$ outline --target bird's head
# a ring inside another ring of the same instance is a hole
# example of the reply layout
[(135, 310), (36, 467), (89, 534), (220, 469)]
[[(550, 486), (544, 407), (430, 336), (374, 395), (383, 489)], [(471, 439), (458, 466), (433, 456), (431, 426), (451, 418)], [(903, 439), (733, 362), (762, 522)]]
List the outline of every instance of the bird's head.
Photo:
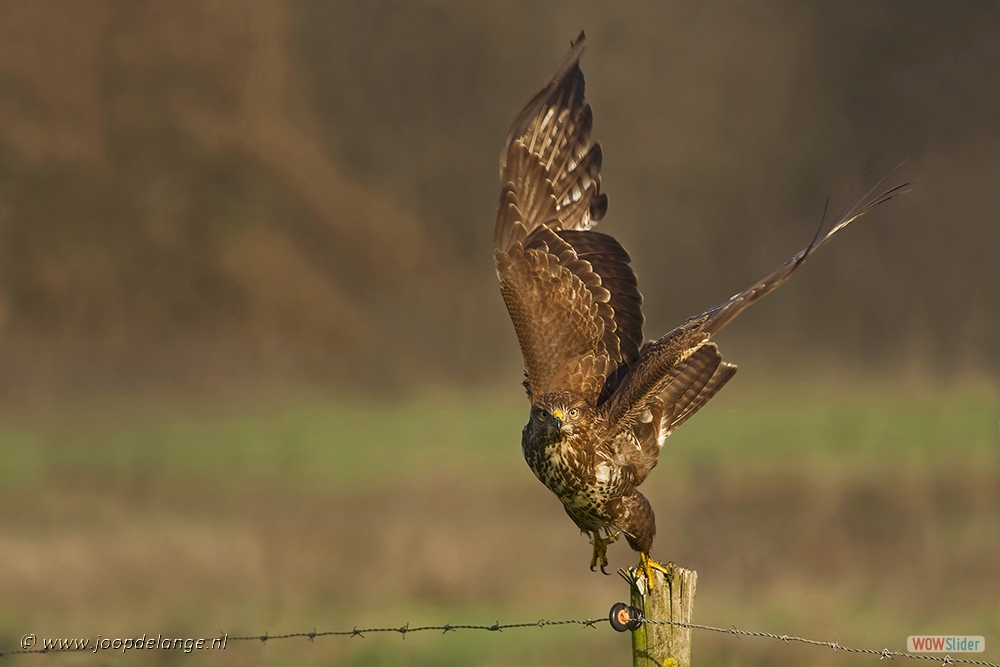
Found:
[(584, 401), (567, 392), (542, 395), (532, 407), (531, 417), (535, 427), (535, 432), (550, 441), (558, 441), (571, 437), (586, 427), (592, 419), (592, 408)]

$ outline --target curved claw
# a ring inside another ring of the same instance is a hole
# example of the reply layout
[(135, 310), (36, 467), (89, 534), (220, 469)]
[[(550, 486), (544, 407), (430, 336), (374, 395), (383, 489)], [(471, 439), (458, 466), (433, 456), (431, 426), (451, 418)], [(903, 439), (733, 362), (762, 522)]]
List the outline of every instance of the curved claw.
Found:
[(592, 536), (593, 554), (590, 566), (591, 572), (595, 571), (595, 567), (599, 565), (602, 573), (606, 575), (610, 574), (606, 569), (608, 562), (606, 554), (607, 546), (618, 539), (618, 533), (611, 533), (605, 538), (601, 538), (599, 531), (594, 531)]

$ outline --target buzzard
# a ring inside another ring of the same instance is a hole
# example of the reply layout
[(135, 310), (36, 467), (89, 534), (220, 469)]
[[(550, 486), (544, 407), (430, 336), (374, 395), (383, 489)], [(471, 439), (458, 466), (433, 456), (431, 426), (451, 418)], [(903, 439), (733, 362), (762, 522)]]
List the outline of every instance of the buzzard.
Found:
[(721, 304), (695, 316), (657, 340), (643, 342), (642, 300), (627, 251), (611, 236), (591, 230), (607, 211), (607, 196), (600, 191), (601, 146), (590, 142), (592, 110), (584, 98), (584, 79), (579, 64), (585, 40), (582, 32), (548, 84), (529, 101), (512, 125), (501, 156), (501, 191), (494, 238), (494, 255), (500, 287), (523, 354), (530, 415), (522, 434), (522, 452), (534, 475), (560, 499), (566, 512), (593, 545), (591, 571), (597, 566), (607, 575), (607, 546), (623, 534), (630, 547), (639, 553), (641, 565), (649, 582), (652, 569), (664, 569), (649, 556), (655, 531), (654, 511), (638, 488), (655, 466), (665, 438), (709, 401), (734, 375), (738, 367), (724, 361), (711, 337), (741, 312), (787, 279), (816, 249), (858, 217), (900, 193), (905, 184), (861, 202), (805, 248), (757, 283)]

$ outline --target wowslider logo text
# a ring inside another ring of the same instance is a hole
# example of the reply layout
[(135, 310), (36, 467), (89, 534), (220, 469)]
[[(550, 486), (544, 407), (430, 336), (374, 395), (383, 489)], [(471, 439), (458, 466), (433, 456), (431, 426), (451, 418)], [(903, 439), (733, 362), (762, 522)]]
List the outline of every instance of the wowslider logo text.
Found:
[(908, 653), (941, 653), (964, 652), (985, 652), (985, 640), (983, 636), (909, 636), (907, 640)]

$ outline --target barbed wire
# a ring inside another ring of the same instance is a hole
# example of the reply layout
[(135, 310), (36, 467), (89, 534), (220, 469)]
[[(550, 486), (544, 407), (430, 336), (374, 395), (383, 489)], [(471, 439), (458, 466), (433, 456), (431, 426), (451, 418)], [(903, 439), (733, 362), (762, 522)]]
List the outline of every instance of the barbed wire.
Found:
[[(396, 633), (405, 637), (409, 633), (435, 631), (445, 634), (462, 630), (474, 630), (500, 633), (504, 630), (574, 625), (592, 628), (609, 621), (608, 617), (595, 618), (554, 620), (541, 619), (536, 621), (502, 624), (496, 621), (493, 625), (461, 624), (427, 625), (411, 627), (409, 623), (400, 626), (360, 628), (356, 626), (350, 630), (296, 632), (280, 634), (237, 635), (219, 634), (218, 638), (226, 637), (226, 641), (258, 641), (265, 643), (272, 641), (298, 638), (313, 641), (317, 638), (337, 636), (350, 637), (364, 637), (369, 634), (384, 633)], [(637, 617), (637, 621), (641, 624), (676, 626), (737, 636), (774, 639), (787, 644), (792, 642), (829, 648), (835, 651), (876, 656), (881, 660), (900, 658), (937, 662), (944, 666), (959, 664), (975, 665), (981, 667), (1000, 667), (1000, 663), (946, 655), (942, 657), (928, 654), (920, 654), (882, 649), (861, 648), (843, 645), (836, 641), (822, 641), (791, 635), (739, 629), (735, 626), (724, 628), (710, 625)], [(34, 654), (64, 652), (77, 652), (89, 650), (89, 646), (81, 648), (67, 646), (63, 647), (24, 648), (13, 650), (0, 650), (0, 658), (22, 654)]]
[(641, 619), (641, 623), (656, 625), (670, 625), (739, 636), (743, 636), (774, 639), (787, 643), (796, 642), (810, 645), (827, 647), (835, 651), (843, 651), (848, 653), (863, 654), (878, 656), (880, 660), (900, 657), (911, 659), (938, 662), (943, 665), (960, 664), (967, 664), (985, 667), (1000, 667), (1000, 663), (964, 658), (954, 658), (947, 654), (943, 657), (927, 654), (916, 654), (907, 652), (893, 651), (887, 648), (879, 649), (860, 648), (842, 645), (836, 640), (832, 641), (821, 641), (790, 635), (756, 631), (743, 630), (736, 627), (724, 628), (700, 624), (664, 620), (648, 619)]
[[(501, 632), (505, 630), (538, 627), (576, 625), (594, 628), (599, 624), (608, 622), (608, 617), (603, 618), (551, 620), (541, 619), (536, 621), (504, 624), (497, 622), (491, 625), (459, 624), (430, 625), (411, 627), (409, 623), (402, 626), (358, 628), (356, 625), (352, 630), (296, 632), (272, 635), (268, 633), (257, 635), (231, 635), (222, 633), (206, 641), (217, 640), (224, 638), (227, 642), (250, 641), (259, 641), (263, 643), (274, 640), (302, 638), (312, 641), (317, 638), (334, 636), (363, 637), (369, 634), (382, 633), (396, 633), (404, 636), (411, 633), (429, 631), (439, 631), (443, 634), (461, 630), (476, 630), (492, 632)], [(69, 640), (59, 640), (61, 645), (41, 648), (23, 648), (12, 650), (0, 650), (0, 659), (13, 655), (87, 651), (92, 650), (92, 646), (71, 646), (76, 640)]]
[(366, 634), (383, 633), (396, 633), (404, 635), (415, 632), (428, 631), (440, 631), (444, 634), (454, 631), (463, 630), (478, 630), (496, 632), (511, 629), (568, 625), (580, 625), (594, 628), (598, 623), (608, 623), (608, 618), (591, 619), (541, 620), (531, 622), (501, 624), (497, 622), (491, 625), (457, 624), (434, 625), (411, 627), (407, 624), (399, 627), (392, 627), (355, 629), (344, 631), (294, 633), (279, 635), (253, 635), (228, 637), (232, 641), (241, 641), (258, 640), (264, 642), (275, 639), (297, 638), (306, 638), (311, 641), (317, 637), (328, 636), (341, 636), (362, 637)]

